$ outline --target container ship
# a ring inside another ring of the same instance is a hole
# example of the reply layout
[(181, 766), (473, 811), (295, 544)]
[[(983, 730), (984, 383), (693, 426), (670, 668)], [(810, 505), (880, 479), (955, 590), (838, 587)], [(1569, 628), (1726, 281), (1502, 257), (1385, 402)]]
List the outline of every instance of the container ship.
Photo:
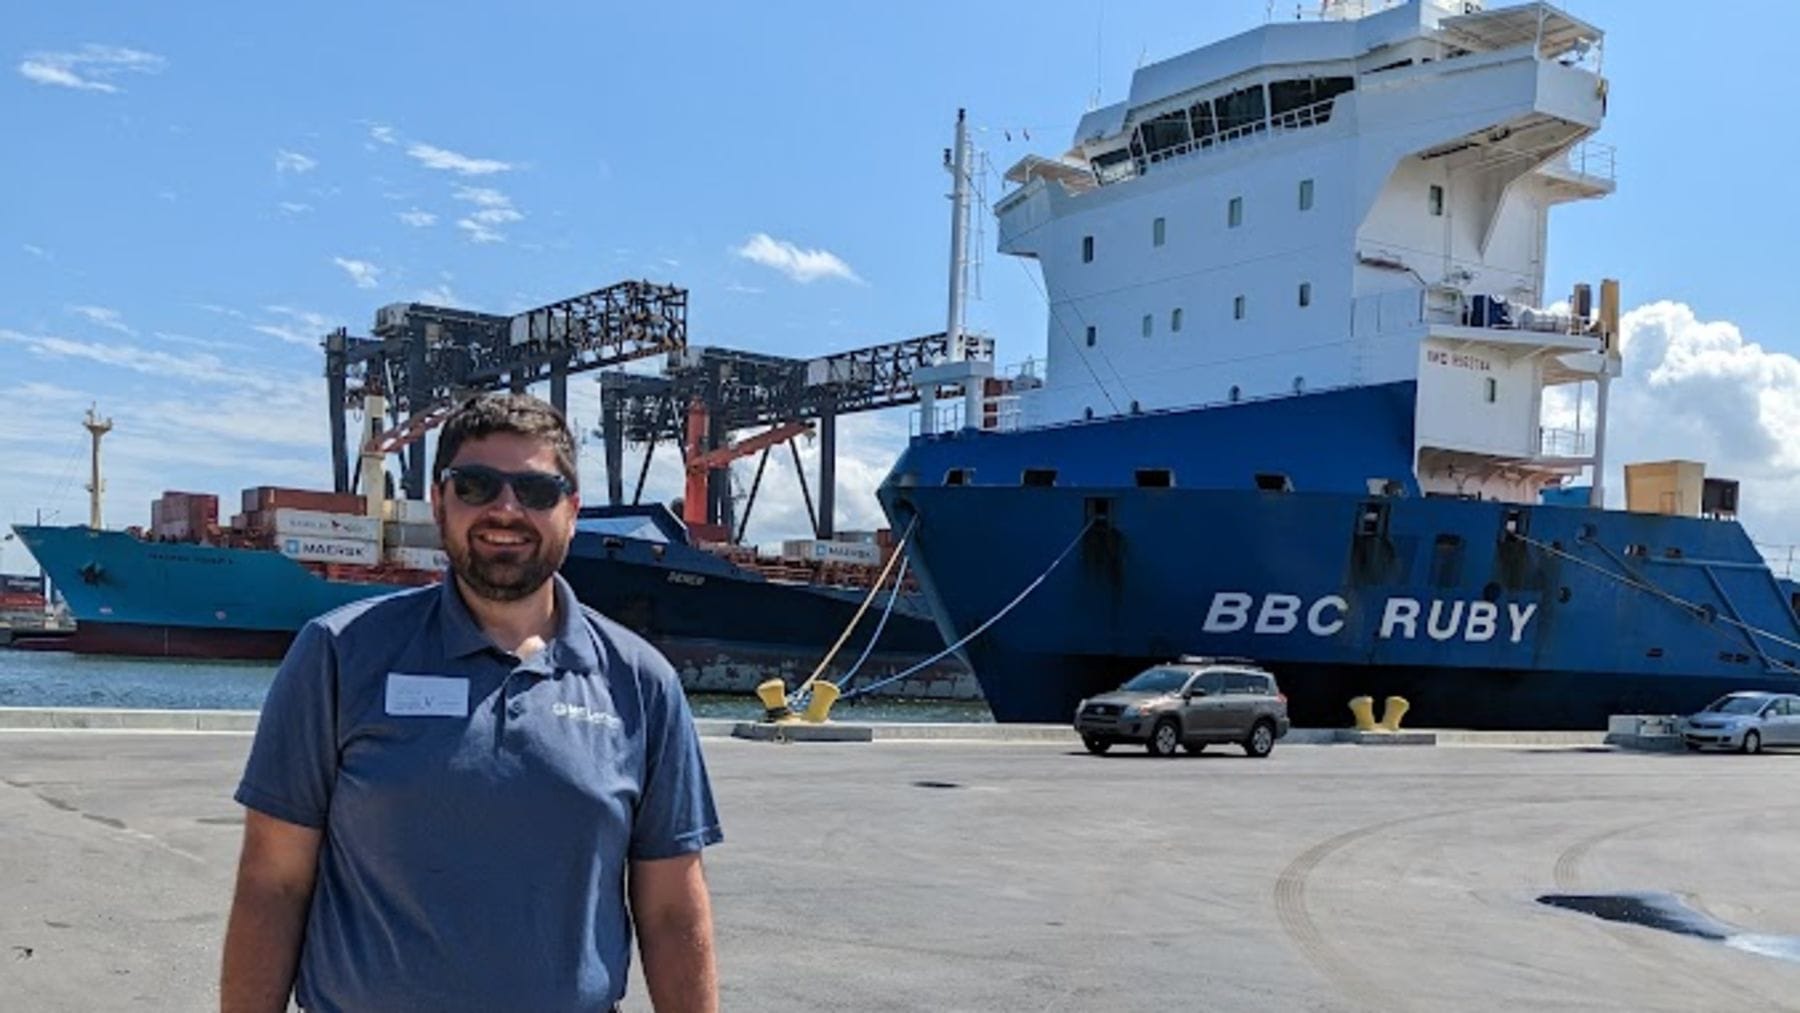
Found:
[[(1136, 70), (1125, 100), (1086, 113), (1065, 153), (1019, 160), (996, 207), (999, 251), (1035, 262), (1048, 295), (1047, 360), (1034, 386), (921, 411), (919, 431), (878, 492), (893, 527), (917, 526), (908, 549), (945, 639), (965, 647), (996, 720), (1067, 722), (1084, 697), (1112, 688), (1142, 666), (1186, 654), (1253, 658), (1277, 674), (1297, 724), (1344, 725), (1354, 696), (1405, 696), (1413, 723), (1464, 728), (1599, 728), (1612, 713), (1685, 713), (1732, 689), (1800, 690), (1800, 636), (1792, 585), (1776, 579), (1736, 519), (1738, 487), (1685, 460), (1626, 465), (1626, 510), (1605, 508), (1607, 393), (1622, 364), (1617, 284), (1548, 291), (1545, 264), (1551, 208), (1612, 193), (1612, 152), (1592, 141), (1609, 103), (1600, 30), (1548, 4), (1487, 9), (1472, 1), (1325, 2), (1317, 18), (1270, 24)], [(968, 202), (968, 174), (957, 171), (957, 201)]]
[[(98, 526), (18, 526), (15, 531), (64, 598), (76, 624), (74, 634), (55, 638), (20, 635), (13, 646), (89, 653), (208, 659), (272, 659), (281, 657), (304, 622), (342, 604), (440, 580), (448, 566), (427, 501), (381, 500), (381, 516), (369, 516), (361, 495), (264, 486), (244, 490), (241, 511), (221, 525), (216, 495), (169, 491), (154, 503), (150, 527), (111, 531)], [(773, 674), (797, 680), (809, 673), (863, 605), (886, 550), (871, 532), (867, 543), (794, 542), (794, 558), (763, 558), (753, 550), (710, 547), (690, 539), (685, 525), (663, 506), (583, 509), (563, 572), (583, 602), (644, 635), (672, 658), (690, 691), (745, 690)], [(841, 676), (866, 652), (853, 686), (884, 678), (942, 649), (942, 641), (916, 590), (880, 591), (830, 674)], [(888, 695), (938, 699), (979, 698), (965, 667), (952, 658), (888, 687)], [(889, 613), (878, 642), (867, 652), (876, 614)]]

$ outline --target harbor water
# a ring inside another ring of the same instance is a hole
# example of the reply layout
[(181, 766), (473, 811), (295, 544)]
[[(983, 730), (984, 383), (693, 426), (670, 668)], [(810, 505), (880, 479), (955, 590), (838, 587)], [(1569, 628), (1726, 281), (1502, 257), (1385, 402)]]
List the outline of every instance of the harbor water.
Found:
[[(217, 662), (102, 656), (0, 649), (0, 707), (76, 707), (189, 710), (259, 710), (277, 667), (260, 662)], [(880, 700), (841, 704), (834, 716), (859, 721), (988, 722), (993, 719), (982, 702)], [(753, 718), (760, 715), (760, 705), (752, 697), (697, 694), (689, 696), (697, 718)]]

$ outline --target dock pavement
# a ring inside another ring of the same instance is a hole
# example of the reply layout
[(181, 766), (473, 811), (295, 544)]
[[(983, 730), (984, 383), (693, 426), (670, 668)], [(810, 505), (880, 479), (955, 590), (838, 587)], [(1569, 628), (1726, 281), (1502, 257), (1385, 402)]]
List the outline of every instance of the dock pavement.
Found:
[[(1800, 755), (1741, 756), (1619, 752), (1581, 739), (1449, 740), (1429, 749), (1283, 743), (1264, 761), (1224, 748), (1164, 761), (1130, 749), (1095, 758), (1055, 732), (876, 739), (865, 744), (735, 740), (722, 722), (703, 741), (728, 839), (705, 858), (715, 903), (724, 1010), (1589, 1010), (1800, 1009), (1800, 963), (1539, 904), (1544, 894), (1666, 890), (1717, 920), (1763, 935), (1800, 937), (1800, 878), (1792, 874), (1800, 811), (1793, 785)], [(243, 815), (230, 798), (251, 739), (243, 728), (166, 730), (145, 717), (134, 727), (19, 727), (26, 719), (1, 715), (0, 814), (0, 1010), (215, 1009), (217, 964)], [(650, 1009), (635, 971), (626, 1009)]]

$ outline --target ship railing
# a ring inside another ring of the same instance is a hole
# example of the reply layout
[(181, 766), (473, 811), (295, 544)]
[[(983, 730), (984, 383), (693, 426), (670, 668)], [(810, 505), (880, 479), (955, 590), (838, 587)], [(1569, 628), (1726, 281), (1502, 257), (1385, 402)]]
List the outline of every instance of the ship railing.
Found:
[(1562, 427), (1540, 427), (1540, 455), (1545, 457), (1564, 458), (1585, 458), (1592, 456), (1592, 434), (1580, 430)]
[[(982, 418), (980, 428), (990, 431), (1014, 431), (1022, 426), (1023, 412), (1020, 394), (1008, 393), (982, 398)], [(933, 407), (930, 432), (937, 434), (955, 433), (964, 428), (965, 413), (963, 400), (959, 398)], [(909, 418), (909, 435), (918, 436), (922, 433), (923, 409), (914, 409)]]
[(1562, 167), (1571, 174), (1616, 183), (1616, 145), (1589, 139), (1569, 149), (1561, 159)]

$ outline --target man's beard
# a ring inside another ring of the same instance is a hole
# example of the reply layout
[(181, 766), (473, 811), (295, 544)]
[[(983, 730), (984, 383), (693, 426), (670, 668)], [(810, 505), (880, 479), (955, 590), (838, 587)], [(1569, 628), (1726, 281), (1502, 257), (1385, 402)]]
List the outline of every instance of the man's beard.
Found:
[(500, 529), (517, 533), (535, 540), (501, 558), (485, 557), (475, 549), (474, 538), (482, 528), (470, 529), (461, 539), (446, 538), (443, 543), (453, 571), (476, 596), (496, 602), (516, 601), (534, 593), (556, 572), (566, 552), (566, 544), (553, 544), (530, 532), (514, 528)]

